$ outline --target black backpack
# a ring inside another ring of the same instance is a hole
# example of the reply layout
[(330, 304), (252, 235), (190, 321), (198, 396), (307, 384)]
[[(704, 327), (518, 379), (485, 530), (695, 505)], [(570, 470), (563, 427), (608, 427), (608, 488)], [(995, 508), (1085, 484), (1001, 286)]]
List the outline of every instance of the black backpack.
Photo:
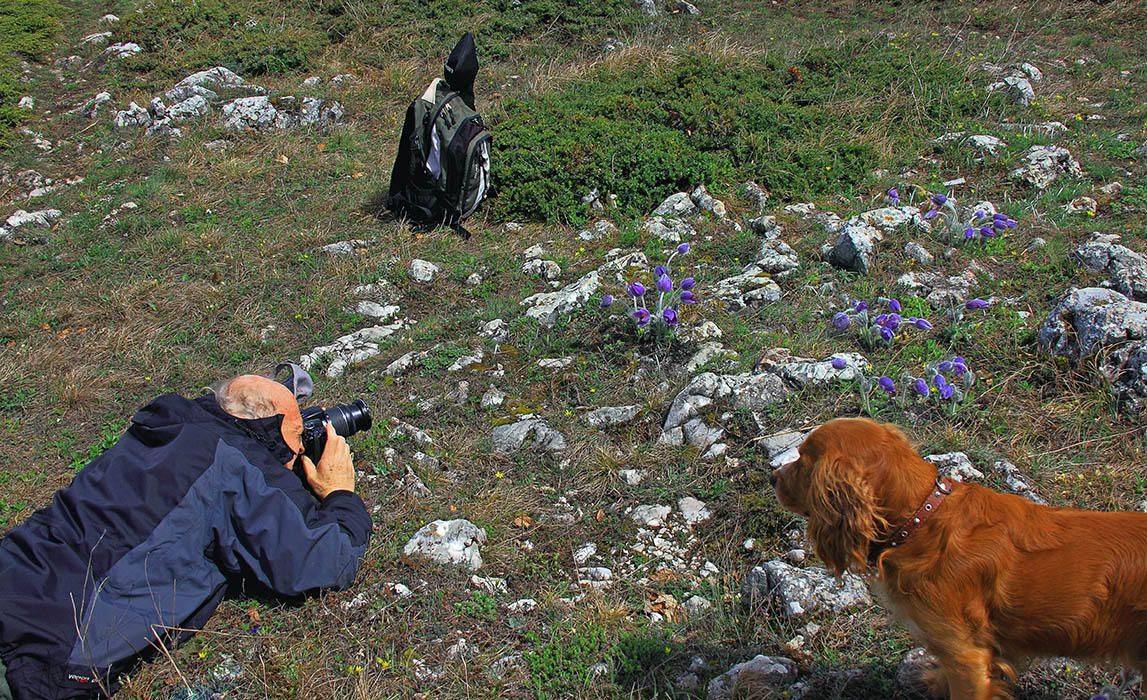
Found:
[(473, 90), (478, 64), (472, 35), (468, 32), (458, 42), (445, 65), (445, 77), (435, 79), (407, 110), (390, 184), (387, 208), (397, 215), (424, 226), (449, 225), (466, 237), (470, 236), (460, 224), (478, 208), (490, 188), (490, 152), (491, 136), (475, 108)]

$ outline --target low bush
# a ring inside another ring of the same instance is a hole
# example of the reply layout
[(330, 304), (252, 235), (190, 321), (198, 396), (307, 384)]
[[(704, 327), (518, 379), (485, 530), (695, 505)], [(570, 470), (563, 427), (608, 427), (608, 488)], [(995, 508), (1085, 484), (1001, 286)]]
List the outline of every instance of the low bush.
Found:
[(6, 0), (0, 6), (0, 148), (7, 147), (16, 128), (29, 114), (28, 110), (17, 107), (17, 103), (24, 93), (17, 77), (18, 66), (21, 59), (32, 59), (49, 50), (60, 27), (59, 16), (61, 12), (60, 6), (51, 0)]
[[(886, 42), (853, 43), (812, 49), (795, 65), (776, 55), (727, 59), (689, 51), (651, 69), (645, 64), (616, 69), (604, 65), (569, 87), (540, 95), (505, 101), (505, 117), (494, 125), (497, 170), (495, 211), (503, 217), (581, 222), (587, 213), (579, 199), (595, 187), (618, 198), (618, 206), (628, 215), (642, 214), (670, 193), (704, 182), (716, 191), (743, 178), (755, 180), (783, 199), (812, 198), (830, 192), (851, 193), (875, 168), (893, 164), (891, 143), (919, 145), (943, 126), (969, 120), (989, 110), (1007, 110), (1002, 97), (961, 90), (963, 70), (926, 49), (907, 50)], [(913, 153), (912, 147), (899, 147), (897, 153)]]

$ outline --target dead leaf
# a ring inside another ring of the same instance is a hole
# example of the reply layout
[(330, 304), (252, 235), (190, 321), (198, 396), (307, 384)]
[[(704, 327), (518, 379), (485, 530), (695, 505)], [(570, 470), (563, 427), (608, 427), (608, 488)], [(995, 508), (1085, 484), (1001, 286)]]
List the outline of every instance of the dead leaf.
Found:
[(603, 509), (599, 509), (596, 514), (596, 520), (599, 522), (603, 522), (605, 518), (605, 514)]
[(365, 172), (360, 171), (352, 174), (351, 178), (357, 179), (363, 177), (365, 174)]
[(317, 145), (317, 149), (320, 153), (321, 152), (325, 151), (326, 145), (326, 143), (320, 143), (318, 144)]
[(286, 155), (280, 154), (275, 157), (275, 162), (283, 164), (288, 164), (289, 160)]
[(260, 622), (261, 617), (259, 611), (253, 607), (247, 610), (247, 616), (251, 622), (256, 623)]
[(650, 580), (654, 582), (663, 583), (670, 582), (676, 580), (677, 576), (670, 568), (661, 568), (650, 577)]
[(646, 614), (658, 613), (668, 620), (672, 621), (678, 610), (678, 605), (676, 600), (672, 595), (663, 593), (650, 593), (646, 594), (651, 597), (644, 604), (643, 609)]
[(524, 514), (516, 517), (513, 522), (513, 526), (524, 529), (531, 527), (534, 523), (534, 519)]

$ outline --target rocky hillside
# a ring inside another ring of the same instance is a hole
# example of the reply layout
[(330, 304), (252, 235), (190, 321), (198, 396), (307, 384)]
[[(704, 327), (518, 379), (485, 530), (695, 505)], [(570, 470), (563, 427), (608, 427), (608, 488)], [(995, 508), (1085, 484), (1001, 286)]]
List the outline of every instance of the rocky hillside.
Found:
[[(816, 425), (839, 415), (868, 415), (900, 425), (943, 473), (1053, 505), (1147, 511), (1142, 412), (1147, 396), (1147, 50), (1140, 38), (1144, 3), (945, 4), (620, 0), (429, 2), (21, 1), (0, 16), (0, 279), (0, 532), (22, 521), (123, 432), (134, 409), (161, 392), (196, 393), (215, 379), (293, 359), (311, 370), (321, 406), (362, 398), (374, 409), (375, 428), (352, 437), (360, 490), (375, 520), (375, 534), (355, 588), (290, 605), (236, 594), (196, 639), (134, 674), (122, 697), (915, 698), (920, 653), (856, 578), (835, 582), (804, 543), (804, 520), (780, 509), (766, 478)], [(476, 99), (494, 134), (494, 191), (461, 238), (446, 230), (416, 232), (381, 211), (404, 112), (464, 30), (475, 31), (481, 63)], [(1061, 659), (1035, 664), (1019, 678), (1019, 699), (1087, 697), (1120, 680), (1118, 670)]]

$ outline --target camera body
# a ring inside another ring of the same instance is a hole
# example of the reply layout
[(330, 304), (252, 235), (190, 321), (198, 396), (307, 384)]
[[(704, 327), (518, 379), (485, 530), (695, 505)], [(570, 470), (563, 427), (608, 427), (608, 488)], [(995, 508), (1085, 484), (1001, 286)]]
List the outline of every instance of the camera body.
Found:
[(316, 465), (325, 449), (326, 439), (326, 424), (330, 423), (337, 434), (345, 438), (361, 431), (370, 429), (373, 421), (370, 409), (361, 398), (348, 404), (335, 405), (328, 409), (315, 406), (301, 410), (303, 425), (302, 441), (305, 455)]

